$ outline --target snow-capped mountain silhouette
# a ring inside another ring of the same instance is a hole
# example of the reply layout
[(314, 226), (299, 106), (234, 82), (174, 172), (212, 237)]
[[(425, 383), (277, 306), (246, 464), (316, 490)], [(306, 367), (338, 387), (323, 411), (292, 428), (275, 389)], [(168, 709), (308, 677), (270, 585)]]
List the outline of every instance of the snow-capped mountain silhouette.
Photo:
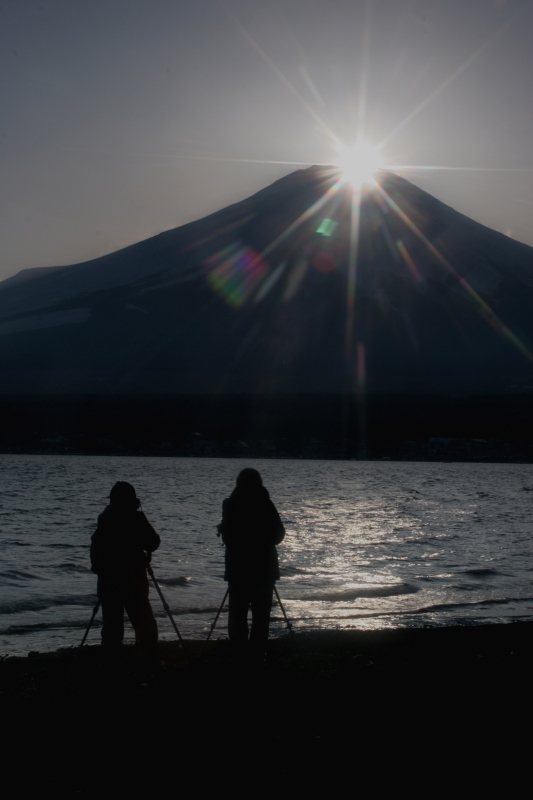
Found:
[(394, 174), (379, 173), (375, 187), (364, 190), (361, 202), (333, 168), (313, 167), (289, 175), (249, 198), (195, 222), (173, 229), (104, 257), (68, 267), (26, 270), (0, 284), (0, 359), (3, 393), (102, 393), (325, 392), (500, 393), (533, 384), (533, 249), (472, 221)]

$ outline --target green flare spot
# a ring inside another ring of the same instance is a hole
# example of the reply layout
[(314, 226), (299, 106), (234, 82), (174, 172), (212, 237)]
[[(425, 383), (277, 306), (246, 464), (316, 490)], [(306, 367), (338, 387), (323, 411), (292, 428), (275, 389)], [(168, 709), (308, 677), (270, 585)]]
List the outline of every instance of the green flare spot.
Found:
[(331, 237), (333, 234), (338, 224), (338, 223), (326, 217), (321, 223), (316, 232), (321, 234), (326, 237)]

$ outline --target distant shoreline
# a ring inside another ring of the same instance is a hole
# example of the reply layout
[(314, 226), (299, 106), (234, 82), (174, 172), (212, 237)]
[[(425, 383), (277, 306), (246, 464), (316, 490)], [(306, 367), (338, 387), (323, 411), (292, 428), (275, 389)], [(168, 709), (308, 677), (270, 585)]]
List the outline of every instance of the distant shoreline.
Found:
[(533, 463), (533, 429), (531, 419), (531, 391), (512, 395), (459, 397), (388, 395), (327, 394), (243, 395), (160, 395), (0, 396), (0, 454), (98, 455), (292, 459), (455, 462), (479, 463)]
[(98, 456), (105, 457), (165, 458), (226, 459), (267, 460), (296, 460), (388, 463), (458, 463), (481, 464), (533, 464), (533, 456), (529, 459), (511, 457), (504, 459), (477, 458), (473, 459), (461, 458), (425, 458), (414, 457), (410, 458), (374, 457), (346, 457), (331, 455), (318, 456), (291, 454), (284, 455), (246, 454), (229, 454), (223, 450), (219, 452), (215, 451), (208, 454), (202, 453), (185, 453), (179, 450), (171, 452), (146, 451), (109, 451), (105, 450), (81, 451), (51, 448), (30, 450), (0, 449), (0, 455), (15, 455), (19, 456), (30, 455), (55, 456), (90, 457)]

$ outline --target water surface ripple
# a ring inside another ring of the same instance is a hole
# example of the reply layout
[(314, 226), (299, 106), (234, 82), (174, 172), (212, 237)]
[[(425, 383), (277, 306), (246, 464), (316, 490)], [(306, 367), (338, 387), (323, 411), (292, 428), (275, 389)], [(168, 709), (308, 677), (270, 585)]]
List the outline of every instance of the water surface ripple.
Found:
[[(231, 491), (238, 471), (245, 466), (258, 467), (287, 528), (287, 538), (279, 548), (283, 574), (278, 589), (288, 615), (298, 628), (383, 628), (432, 625), (477, 624), (533, 619), (531, 512), (533, 465), (383, 462), (3, 455), (0, 459), (0, 653), (19, 654), (79, 643), (94, 606), (96, 578), (89, 570), (89, 541), (112, 484), (119, 479), (134, 483), (147, 516), (162, 537), (161, 549), (154, 554), (153, 568), (184, 637), (204, 638), (225, 592), (222, 546), (214, 528), (220, 519), (222, 501)], [(154, 590), (151, 597), (163, 639), (175, 636)], [(275, 607), (271, 629), (274, 635), (285, 630), (281, 612)], [(216, 629), (219, 636), (226, 636), (226, 618), (223, 614)], [(98, 622), (89, 641), (98, 641)]]

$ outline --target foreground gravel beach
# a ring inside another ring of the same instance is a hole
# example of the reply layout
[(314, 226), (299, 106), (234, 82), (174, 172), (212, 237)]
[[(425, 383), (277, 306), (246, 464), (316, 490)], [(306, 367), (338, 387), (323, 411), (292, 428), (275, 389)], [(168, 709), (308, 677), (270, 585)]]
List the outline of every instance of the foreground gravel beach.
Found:
[(399, 764), (407, 792), (417, 784), (412, 770), (427, 774), (433, 787), (457, 777), (475, 781), (477, 787), (505, 779), (508, 793), (526, 768), (532, 707), (533, 622), (489, 626), (295, 634), (270, 641), (267, 666), (256, 670), (234, 660), (227, 641), (188, 641), (184, 652), (176, 641), (161, 644), (164, 669), (145, 669), (128, 647), (121, 665), (107, 665), (98, 646), (85, 647), (77, 658), (75, 648), (47, 654), (5, 658), (0, 665), (4, 731), (8, 733), (4, 756), (19, 785), (79, 793), (179, 788), (190, 784), (212, 789), (233, 787), (238, 794), (256, 789), (340, 789), (353, 781), (353, 788), (399, 781)]

